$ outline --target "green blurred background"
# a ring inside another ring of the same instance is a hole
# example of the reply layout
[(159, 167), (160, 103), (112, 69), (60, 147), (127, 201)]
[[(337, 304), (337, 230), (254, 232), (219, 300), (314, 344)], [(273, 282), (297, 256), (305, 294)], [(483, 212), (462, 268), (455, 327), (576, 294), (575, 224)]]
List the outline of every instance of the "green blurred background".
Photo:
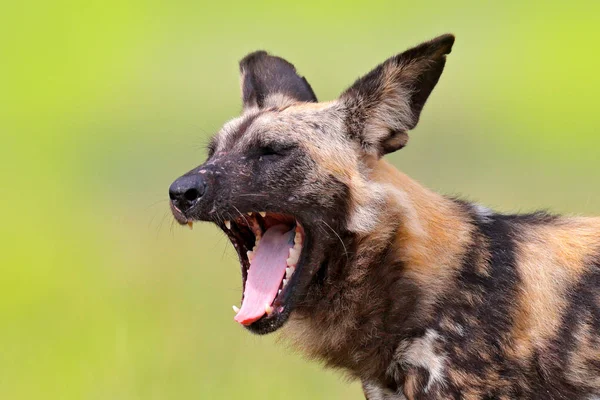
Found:
[(140, 1), (67, 2), (59, 1), (4, 2), (0, 8), (0, 130), (2, 138), (0, 325), (0, 399), (361, 399), (359, 385), (348, 385), (338, 373), (327, 372), (276, 342), (276, 337), (253, 337), (233, 321), (232, 304), (238, 304), (241, 286), (236, 258), (223, 236), (212, 226), (199, 225), (192, 231), (174, 224), (168, 210), (167, 189), (172, 180), (204, 160), (207, 137), (240, 111), (237, 61), (248, 52), (262, 47), (289, 59), (306, 75), (321, 100), (333, 99), (351, 82), (387, 57), (441, 33), (454, 32), (458, 38), (441, 81), (430, 100), (407, 148), (388, 157), (394, 164), (429, 187), (450, 194), (460, 194), (507, 212), (543, 208), (565, 213), (600, 214), (599, 106), (599, 1), (529, 4), (511, 2), (367, 2), (345, 1), (264, 2)]

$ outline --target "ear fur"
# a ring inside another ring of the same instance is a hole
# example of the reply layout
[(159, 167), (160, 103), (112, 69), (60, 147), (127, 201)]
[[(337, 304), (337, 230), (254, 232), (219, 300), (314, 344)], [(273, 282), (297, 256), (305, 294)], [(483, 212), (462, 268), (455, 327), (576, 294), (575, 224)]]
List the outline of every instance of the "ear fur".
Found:
[(243, 58), (240, 62), (241, 83), (243, 104), (245, 109), (253, 107), (263, 108), (268, 107), (283, 106), (295, 102), (316, 102), (317, 98), (305, 78), (298, 75), (294, 66), (282, 58), (273, 56), (264, 51), (256, 51)]
[(347, 113), (347, 123), (349, 134), (360, 141), (363, 148), (369, 153), (374, 153), (380, 156), (397, 150), (405, 146), (408, 139), (407, 131), (413, 129), (417, 124), (424, 105), (440, 77), (446, 63), (446, 55), (450, 53), (455, 39), (453, 35), (445, 34), (388, 59), (357, 81), (341, 95), (340, 100), (344, 105)]

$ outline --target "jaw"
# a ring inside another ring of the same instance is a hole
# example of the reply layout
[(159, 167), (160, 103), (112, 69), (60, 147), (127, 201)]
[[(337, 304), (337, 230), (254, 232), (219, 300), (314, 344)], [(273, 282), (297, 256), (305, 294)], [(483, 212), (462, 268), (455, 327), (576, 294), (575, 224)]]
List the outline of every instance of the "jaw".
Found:
[(241, 309), (235, 306), (236, 317), (234, 319), (252, 332), (258, 334), (265, 334), (273, 332), (283, 326), (289, 317), (298, 298), (301, 297), (312, 277), (312, 270), (306, 266), (311, 254), (312, 235), (309, 228), (293, 216), (279, 213), (249, 212), (235, 219), (217, 223), (230, 240), (237, 252), (241, 266), (243, 288)]
[[(243, 288), (240, 308), (234, 306), (236, 321), (255, 334), (266, 334), (276, 331), (285, 324), (296, 306), (305, 306), (306, 297), (311, 287), (323, 279), (318, 270), (323, 270), (322, 265), (327, 255), (341, 239), (338, 234), (330, 235), (341, 218), (335, 215), (317, 215), (309, 211), (294, 215), (282, 209), (275, 212), (247, 211), (257, 209), (256, 205), (239, 209), (235, 207), (225, 207), (217, 212), (214, 203), (182, 212), (171, 205), (173, 214), (178, 223), (192, 227), (193, 223), (202, 221), (215, 223), (226, 235), (237, 252), (241, 268)], [(287, 250), (284, 241), (277, 237), (274, 244), (265, 246), (273, 229), (288, 237)], [(280, 251), (282, 246), (286, 252)]]

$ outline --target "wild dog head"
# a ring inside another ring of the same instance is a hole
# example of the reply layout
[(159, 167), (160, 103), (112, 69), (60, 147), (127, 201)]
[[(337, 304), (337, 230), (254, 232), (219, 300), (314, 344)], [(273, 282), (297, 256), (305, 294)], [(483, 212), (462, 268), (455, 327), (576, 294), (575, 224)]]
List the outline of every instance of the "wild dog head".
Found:
[(319, 103), (311, 87), (289, 62), (261, 51), (250, 54), (240, 62), (243, 114), (224, 125), (210, 141), (207, 161), (176, 180), (169, 189), (172, 213), (180, 224), (190, 224), (196, 221), (211, 221), (221, 228), (231, 241), (239, 256), (243, 280), (242, 306), (234, 319), (256, 333), (269, 333), (281, 327), (312, 285), (317, 285), (326, 272), (327, 264), (343, 238), (368, 234), (377, 218), (374, 195), (369, 184), (369, 171), (379, 158), (406, 145), (408, 138), (407, 132), (416, 126), (425, 102), (438, 81), (454, 41), (453, 35), (444, 35), (390, 58), (359, 79), (336, 100)]

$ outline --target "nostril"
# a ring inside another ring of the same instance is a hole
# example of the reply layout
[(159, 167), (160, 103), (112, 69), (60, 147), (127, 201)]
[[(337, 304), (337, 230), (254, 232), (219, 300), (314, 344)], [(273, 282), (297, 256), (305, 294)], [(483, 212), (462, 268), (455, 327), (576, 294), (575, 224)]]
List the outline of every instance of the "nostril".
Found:
[(202, 176), (198, 174), (187, 174), (174, 181), (169, 190), (169, 196), (174, 206), (183, 211), (188, 209), (194, 205), (205, 193), (206, 189), (206, 183)]
[(199, 191), (197, 189), (193, 188), (192, 189), (188, 189), (184, 194), (184, 198), (189, 201), (193, 201), (198, 199), (201, 195)]

